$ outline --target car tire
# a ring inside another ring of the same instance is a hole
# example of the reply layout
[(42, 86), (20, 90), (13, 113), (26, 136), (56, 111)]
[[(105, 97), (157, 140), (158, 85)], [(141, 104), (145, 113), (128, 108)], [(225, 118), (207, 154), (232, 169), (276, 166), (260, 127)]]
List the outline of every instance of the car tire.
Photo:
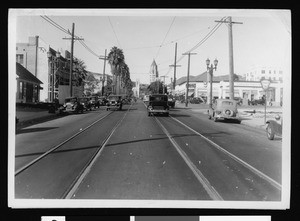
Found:
[(151, 116), (151, 114), (152, 113), (148, 112), (148, 116)]
[(241, 120), (237, 120), (237, 122), (236, 120), (237, 124), (241, 124)]
[(274, 131), (270, 125), (269, 123), (266, 129), (267, 135), (267, 136), (269, 140), (273, 140), (275, 136), (275, 135)]
[(217, 122), (219, 120), (215, 117), (213, 117), (214, 122)]

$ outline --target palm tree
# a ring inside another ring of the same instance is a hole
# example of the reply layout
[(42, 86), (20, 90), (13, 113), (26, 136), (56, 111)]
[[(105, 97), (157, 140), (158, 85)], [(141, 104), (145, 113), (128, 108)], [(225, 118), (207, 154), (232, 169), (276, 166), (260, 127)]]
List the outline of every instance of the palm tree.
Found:
[(120, 83), (121, 82), (117, 79), (120, 78), (121, 72), (121, 68), (124, 64), (124, 55), (122, 49), (120, 49), (115, 46), (113, 47), (112, 47), (108, 55), (108, 61), (111, 67), (111, 71), (113, 76), (113, 83), (114, 87), (113, 92), (119, 94)]

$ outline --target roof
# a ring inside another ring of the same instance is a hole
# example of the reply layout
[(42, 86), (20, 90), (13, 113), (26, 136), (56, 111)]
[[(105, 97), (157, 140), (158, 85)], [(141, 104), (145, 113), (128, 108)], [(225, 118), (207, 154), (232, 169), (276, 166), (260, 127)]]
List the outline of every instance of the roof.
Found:
[(43, 84), (43, 82), (42, 82), (37, 78), (30, 72), (20, 64), (16, 62), (16, 73), (19, 77), (19, 79), (31, 82), (37, 84)]
[[(205, 72), (199, 75), (195, 76), (189, 76), (189, 82), (206, 82), (207, 80), (207, 73), (205, 70)], [(213, 81), (219, 82), (220, 81), (229, 81), (229, 75), (221, 75), (219, 76), (213, 76)], [(179, 78), (176, 82), (176, 85), (179, 85), (185, 83), (187, 80), (187, 76)], [(238, 74), (239, 79), (243, 79), (243, 77), (239, 75)]]

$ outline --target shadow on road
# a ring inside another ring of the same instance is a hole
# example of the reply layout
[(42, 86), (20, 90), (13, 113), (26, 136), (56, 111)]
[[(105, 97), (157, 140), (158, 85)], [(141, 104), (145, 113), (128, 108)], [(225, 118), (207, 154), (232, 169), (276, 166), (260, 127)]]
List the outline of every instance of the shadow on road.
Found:
[(18, 130), (17, 133), (18, 134), (28, 133), (35, 132), (39, 132), (55, 129), (59, 127), (41, 127), (39, 128), (27, 128), (26, 130), (26, 128)]

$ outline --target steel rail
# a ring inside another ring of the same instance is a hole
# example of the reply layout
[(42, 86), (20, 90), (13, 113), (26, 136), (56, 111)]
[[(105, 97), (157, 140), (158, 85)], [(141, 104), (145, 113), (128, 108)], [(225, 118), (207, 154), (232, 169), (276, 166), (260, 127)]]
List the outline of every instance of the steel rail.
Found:
[(162, 129), (165, 134), (166, 134), (170, 141), (173, 145), (179, 154), (187, 165), (191, 170), (195, 176), (204, 188), (212, 200), (224, 201), (223, 200), (223, 198), (221, 196), (214, 188), (210, 183), (208, 180), (197, 167), (190, 159), (186, 154), (176, 142), (172, 137), (167, 130), (157, 118), (155, 116), (155, 119), (158, 124)]
[(40, 160), (48, 155), (59, 148), (63, 145), (76, 137), (97, 123), (105, 118), (113, 112), (111, 112), (100, 118), (91, 124), (73, 135), (67, 139), (55, 146), (50, 149), (35, 159), (25, 165), (16, 171), (15, 172), (15, 176), (16, 176), (31, 166), (36, 163)]
[(256, 175), (260, 177), (267, 182), (277, 189), (281, 191), (282, 187), (281, 184), (276, 181), (257, 169), (241, 159), (223, 148), (211, 140), (195, 130), (190, 127), (179, 120), (171, 116), (170, 116), (173, 120), (179, 123), (191, 131), (200, 136), (220, 151), (224, 153), (232, 159), (234, 160), (243, 166), (247, 169), (251, 171)]
[(74, 196), (80, 185), (84, 179), (89, 173), (94, 164), (103, 151), (107, 143), (110, 139), (111, 137), (125, 118), (132, 106), (132, 103), (122, 118), (118, 121), (114, 127), (108, 135), (103, 141), (96, 152), (94, 154), (90, 159), (89, 161), (82, 170), (70, 186), (68, 190), (66, 191), (65, 192), (62, 197), (64, 199), (71, 199), (73, 195)]

